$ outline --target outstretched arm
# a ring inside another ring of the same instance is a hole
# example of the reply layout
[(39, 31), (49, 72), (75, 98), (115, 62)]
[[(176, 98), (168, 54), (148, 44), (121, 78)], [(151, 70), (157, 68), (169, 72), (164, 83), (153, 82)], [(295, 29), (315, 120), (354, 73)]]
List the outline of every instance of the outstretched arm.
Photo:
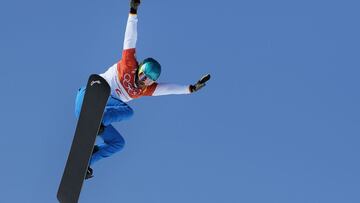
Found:
[(125, 50), (127, 49), (131, 49), (136, 47), (137, 37), (137, 21), (138, 23), (137, 12), (138, 7), (140, 4), (140, 0), (131, 0), (130, 5), (130, 12), (127, 23), (126, 28), (125, 34), (124, 45), (123, 49)]
[(195, 92), (199, 90), (205, 86), (207, 81), (210, 79), (210, 74), (206, 74), (208, 75), (204, 75), (198, 82), (193, 85), (181, 85), (166, 83), (158, 83), (156, 86), (156, 88), (152, 95), (153, 96), (158, 96), (176, 94), (189, 94)]
[(188, 85), (182, 85), (166, 83), (158, 83), (154, 92), (152, 95), (153, 96), (171, 95), (174, 94), (189, 94), (191, 93)]

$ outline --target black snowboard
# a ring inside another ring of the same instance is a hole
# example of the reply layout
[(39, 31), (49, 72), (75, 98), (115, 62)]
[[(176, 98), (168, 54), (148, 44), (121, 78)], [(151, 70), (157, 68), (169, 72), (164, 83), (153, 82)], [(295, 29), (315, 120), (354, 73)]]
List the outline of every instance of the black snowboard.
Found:
[(57, 195), (58, 200), (62, 203), (74, 203), (78, 202), (79, 197), (86, 173), (89, 162), (94, 146), (96, 138), (102, 119), (103, 114), (110, 92), (110, 88), (107, 82), (101, 76), (93, 74), (89, 77), (83, 102), (74, 137), (59, 188)]

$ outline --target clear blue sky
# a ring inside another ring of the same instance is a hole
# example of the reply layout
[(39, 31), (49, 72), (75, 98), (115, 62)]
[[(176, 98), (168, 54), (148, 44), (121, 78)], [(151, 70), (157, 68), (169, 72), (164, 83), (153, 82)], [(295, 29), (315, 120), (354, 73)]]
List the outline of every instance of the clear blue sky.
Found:
[[(150, 56), (159, 60), (164, 68), (160, 81), (186, 84), (194, 82), (203, 74), (209, 72), (213, 76), (205, 90), (193, 95), (144, 98), (130, 102), (135, 114), (131, 121), (115, 124), (128, 143), (122, 152), (100, 162), (94, 166), (95, 177), (84, 185), (80, 202), (133, 203), (223, 203), (360, 203), (359, 123), (360, 119), (359, 96), (360, 54), (359, 1), (314, 0), (296, 1), (265, 0), (245, 1), (230, 0), (226, 1), (156, 1), (144, 0), (139, 11), (138, 59)], [(0, 202), (22, 203), (26, 202), (43, 203), (56, 202), (56, 194), (75, 129), (74, 100), (77, 88), (85, 84), (90, 73), (102, 73), (120, 58), (128, 10), (128, 0), (84, 1), (13, 0), (0, 2), (0, 74), (2, 78), (0, 108), (1, 133)]]

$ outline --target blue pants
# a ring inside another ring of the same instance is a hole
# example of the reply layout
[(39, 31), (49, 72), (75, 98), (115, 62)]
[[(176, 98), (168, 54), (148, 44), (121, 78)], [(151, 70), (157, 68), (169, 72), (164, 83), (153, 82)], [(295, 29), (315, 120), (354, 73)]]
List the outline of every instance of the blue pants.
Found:
[[(119, 151), (124, 147), (125, 143), (124, 139), (121, 135), (111, 124), (111, 123), (120, 121), (128, 119), (133, 115), (133, 110), (125, 103), (117, 99), (110, 96), (107, 103), (105, 108), (102, 122), (105, 127), (103, 132), (99, 136), (104, 140), (103, 144), (99, 145), (99, 150), (95, 153), (91, 157), (89, 165), (91, 165), (103, 158), (108, 157)], [(80, 114), (82, 104), (86, 89), (85, 87), (81, 87), (78, 91), (76, 98), (75, 105), (75, 114), (78, 119)]]

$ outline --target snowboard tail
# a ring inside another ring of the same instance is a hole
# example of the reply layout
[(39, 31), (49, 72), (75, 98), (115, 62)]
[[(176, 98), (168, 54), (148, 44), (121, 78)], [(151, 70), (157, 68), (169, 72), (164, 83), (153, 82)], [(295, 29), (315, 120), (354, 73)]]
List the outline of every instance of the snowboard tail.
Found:
[(58, 200), (62, 203), (74, 203), (78, 202), (81, 190), (92, 153), (97, 135), (102, 119), (104, 110), (110, 94), (110, 87), (104, 78), (94, 74), (89, 77), (83, 102), (74, 137), (61, 181), (59, 187), (57, 195)]

